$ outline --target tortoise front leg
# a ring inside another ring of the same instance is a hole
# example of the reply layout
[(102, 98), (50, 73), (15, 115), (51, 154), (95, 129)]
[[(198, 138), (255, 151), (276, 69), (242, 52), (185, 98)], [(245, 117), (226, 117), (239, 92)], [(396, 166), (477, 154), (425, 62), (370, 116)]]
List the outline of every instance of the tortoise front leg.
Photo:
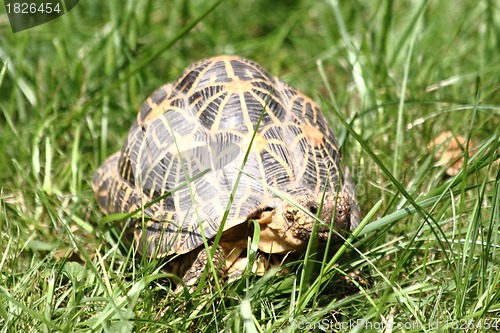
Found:
[[(187, 270), (182, 279), (184, 284), (188, 289), (190, 293), (193, 293), (196, 289), (199, 282), (202, 274), (205, 268), (208, 264), (209, 256), (206, 248), (203, 248), (198, 254), (191, 267)], [(221, 246), (218, 246), (212, 259), (212, 261), (219, 279), (224, 279), (227, 274), (225, 259), (225, 255), (223, 250)], [(179, 284), (174, 292), (177, 294), (183, 291), (183, 285)], [(208, 271), (207, 273), (209, 278), (213, 275), (208, 267)], [(209, 251), (211, 248), (209, 246)]]

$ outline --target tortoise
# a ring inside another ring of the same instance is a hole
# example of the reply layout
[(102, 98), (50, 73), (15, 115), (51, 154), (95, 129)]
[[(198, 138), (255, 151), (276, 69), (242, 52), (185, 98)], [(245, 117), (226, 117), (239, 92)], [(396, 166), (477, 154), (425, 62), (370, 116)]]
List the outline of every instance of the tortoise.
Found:
[[(163, 85), (145, 101), (130, 130), (122, 149), (108, 158), (95, 173), (92, 183), (99, 207), (106, 214), (140, 212), (120, 226), (125, 229), (126, 244), (135, 246), (141, 256), (164, 258), (170, 261), (166, 268), (180, 276), (186, 285), (195, 286), (209, 260), (213, 260), (220, 276), (238, 276), (248, 263), (248, 238), (253, 235), (254, 221), (258, 222), (260, 233), (258, 245), (259, 259), (252, 262), (253, 270), (261, 274), (274, 264), (270, 258), (274, 256), (303, 253), (311, 237), (338, 245), (359, 224), (360, 216), (352, 179), (347, 168), (342, 167), (337, 139), (317, 104), (300, 92), (270, 74), (257, 63), (240, 57), (223, 55), (198, 61), (184, 71), (174, 83)], [(208, 253), (219, 230), (222, 234), (216, 248)]]

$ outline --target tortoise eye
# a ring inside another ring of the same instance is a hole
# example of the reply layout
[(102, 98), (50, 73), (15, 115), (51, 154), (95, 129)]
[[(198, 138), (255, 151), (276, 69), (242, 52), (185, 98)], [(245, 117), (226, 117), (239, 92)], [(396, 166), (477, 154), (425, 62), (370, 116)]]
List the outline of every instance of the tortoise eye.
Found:
[(317, 214), (318, 210), (318, 207), (315, 205), (311, 205), (309, 208), (310, 212), (313, 214)]

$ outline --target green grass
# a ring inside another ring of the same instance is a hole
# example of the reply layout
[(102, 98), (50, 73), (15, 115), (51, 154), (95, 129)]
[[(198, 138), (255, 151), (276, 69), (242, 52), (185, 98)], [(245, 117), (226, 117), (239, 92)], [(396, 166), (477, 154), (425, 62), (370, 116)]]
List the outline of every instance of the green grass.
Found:
[[(82, 1), (70, 13), (50, 23), (13, 35), (4, 8), (0, 6), (0, 261), (0, 332), (288, 332), (349, 330), (348, 324), (362, 324), (361, 331), (382, 331), (381, 323), (393, 324), (394, 331), (421, 332), (489, 331), (486, 327), (500, 321), (500, 177), (498, 160), (500, 153), (500, 6), (494, 1), (256, 1), (186, 1)], [(90, 186), (91, 175), (106, 157), (119, 150), (143, 100), (160, 85), (173, 80), (194, 60), (224, 53), (242, 55), (256, 61), (273, 73), (319, 102), (342, 143), (344, 162), (352, 168), (358, 197), (366, 220), (357, 240), (341, 249), (342, 255), (324, 263), (322, 273), (311, 270), (307, 260), (297, 263), (295, 273), (283, 277), (272, 272), (259, 280), (251, 275), (210, 294), (170, 296), (170, 283), (154, 260), (137, 264), (112, 241), (110, 223), (103, 222)], [(445, 177), (446, 167), (438, 165), (428, 144), (444, 130), (470, 139), (468, 148), (478, 147), (455, 177)], [(353, 282), (354, 294), (340, 292), (338, 278), (358, 268), (371, 283)]]

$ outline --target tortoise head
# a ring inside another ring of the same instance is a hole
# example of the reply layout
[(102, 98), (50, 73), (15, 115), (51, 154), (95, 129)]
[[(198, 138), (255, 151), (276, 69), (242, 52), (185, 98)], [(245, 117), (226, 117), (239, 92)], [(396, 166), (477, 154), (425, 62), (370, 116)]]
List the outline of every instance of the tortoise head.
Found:
[[(315, 196), (310, 194), (297, 197), (294, 203), (284, 201), (274, 209), (267, 223), (261, 223), (261, 228), (260, 239), (259, 248), (263, 251), (269, 253), (282, 253), (299, 250), (307, 246), (309, 239), (312, 235), (314, 224), (318, 223), (316, 236), (320, 239), (326, 241), (330, 236), (334, 243), (342, 242), (350, 228), (351, 210), (349, 197), (344, 193), (339, 193), (327, 192), (323, 200), (322, 194)], [(334, 230), (330, 232), (331, 226)]]

